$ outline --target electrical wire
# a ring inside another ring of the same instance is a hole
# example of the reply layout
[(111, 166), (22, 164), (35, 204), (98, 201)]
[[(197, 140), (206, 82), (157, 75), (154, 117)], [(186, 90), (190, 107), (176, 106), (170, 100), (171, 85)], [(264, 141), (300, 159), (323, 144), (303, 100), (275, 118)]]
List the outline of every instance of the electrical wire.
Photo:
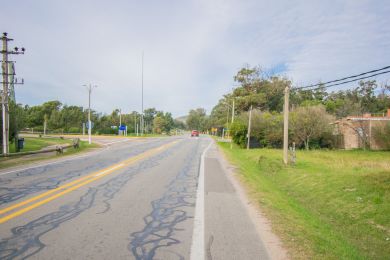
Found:
[[(387, 66), (380, 69), (377, 69), (366, 72), (351, 76), (346, 77), (339, 79), (326, 82), (322, 83), (314, 84), (302, 87), (294, 88), (295, 90), (311, 88), (313, 87), (326, 85), (326, 84), (338, 82), (353, 78), (359, 77), (365, 75), (380, 71), (385, 70), (390, 68), (390, 66)], [(339, 85), (367, 78), (382, 74), (389, 73), (387, 72), (383, 73), (379, 73), (371, 75), (357, 79), (352, 81), (348, 81), (337, 84), (333, 84), (328, 86), (323, 86), (326, 87), (327, 87)]]

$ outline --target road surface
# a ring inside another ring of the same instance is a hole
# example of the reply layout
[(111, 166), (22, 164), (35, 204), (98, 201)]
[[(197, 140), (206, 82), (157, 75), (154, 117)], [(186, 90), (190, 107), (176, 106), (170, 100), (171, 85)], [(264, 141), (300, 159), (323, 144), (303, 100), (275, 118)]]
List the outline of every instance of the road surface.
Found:
[(253, 223), (250, 219), (220, 163), (215, 145), (209, 137), (192, 138), (185, 136), (161, 138), (150, 138), (113, 143), (101, 151), (63, 161), (10, 171), (0, 171), (0, 259), (7, 259), (206, 259), (268, 259), (268, 254)]

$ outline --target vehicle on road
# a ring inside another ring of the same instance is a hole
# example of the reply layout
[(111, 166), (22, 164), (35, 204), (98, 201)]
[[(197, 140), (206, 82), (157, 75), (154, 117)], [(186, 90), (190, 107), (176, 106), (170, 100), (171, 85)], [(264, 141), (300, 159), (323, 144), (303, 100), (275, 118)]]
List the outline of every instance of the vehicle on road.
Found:
[(191, 137), (199, 137), (199, 131), (196, 130), (192, 130), (191, 133)]

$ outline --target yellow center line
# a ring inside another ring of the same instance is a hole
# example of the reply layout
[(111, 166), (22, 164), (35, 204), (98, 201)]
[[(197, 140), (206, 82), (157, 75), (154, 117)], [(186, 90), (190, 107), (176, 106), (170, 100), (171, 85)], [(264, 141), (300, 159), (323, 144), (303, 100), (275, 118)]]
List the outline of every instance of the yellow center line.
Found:
[(0, 210), (0, 215), (10, 211), (21, 207), (30, 203), (38, 200), (58, 191), (62, 191), (42, 200), (24, 208), (23, 208), (4, 217), (0, 218), (0, 224), (1, 224), (11, 219), (21, 215), (35, 208), (45, 204), (74, 190), (85, 185), (101, 178), (117, 170), (143, 159), (155, 154), (177, 143), (179, 141), (175, 141), (150, 150), (133, 157), (132, 157), (112, 166), (85, 176), (73, 181), (58, 187), (52, 190), (48, 191), (26, 200), (16, 204)]

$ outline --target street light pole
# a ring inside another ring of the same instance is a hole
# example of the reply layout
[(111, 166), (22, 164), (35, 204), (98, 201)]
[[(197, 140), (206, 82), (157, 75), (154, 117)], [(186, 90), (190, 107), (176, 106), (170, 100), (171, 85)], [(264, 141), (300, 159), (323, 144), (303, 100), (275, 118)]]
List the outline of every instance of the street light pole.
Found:
[(97, 87), (98, 86), (89, 84), (87, 86), (86, 84), (82, 86), (86, 86), (88, 91), (89, 96), (88, 97), (88, 141), (90, 145), (92, 143), (91, 138), (91, 130), (92, 126), (91, 121), (91, 96), (92, 88)]
[(143, 101), (144, 93), (143, 79), (144, 71), (144, 53), (142, 50), (142, 54), (141, 71), (141, 108), (142, 112), (140, 120), (141, 126), (141, 135), (145, 134), (144, 133), (144, 99)]

